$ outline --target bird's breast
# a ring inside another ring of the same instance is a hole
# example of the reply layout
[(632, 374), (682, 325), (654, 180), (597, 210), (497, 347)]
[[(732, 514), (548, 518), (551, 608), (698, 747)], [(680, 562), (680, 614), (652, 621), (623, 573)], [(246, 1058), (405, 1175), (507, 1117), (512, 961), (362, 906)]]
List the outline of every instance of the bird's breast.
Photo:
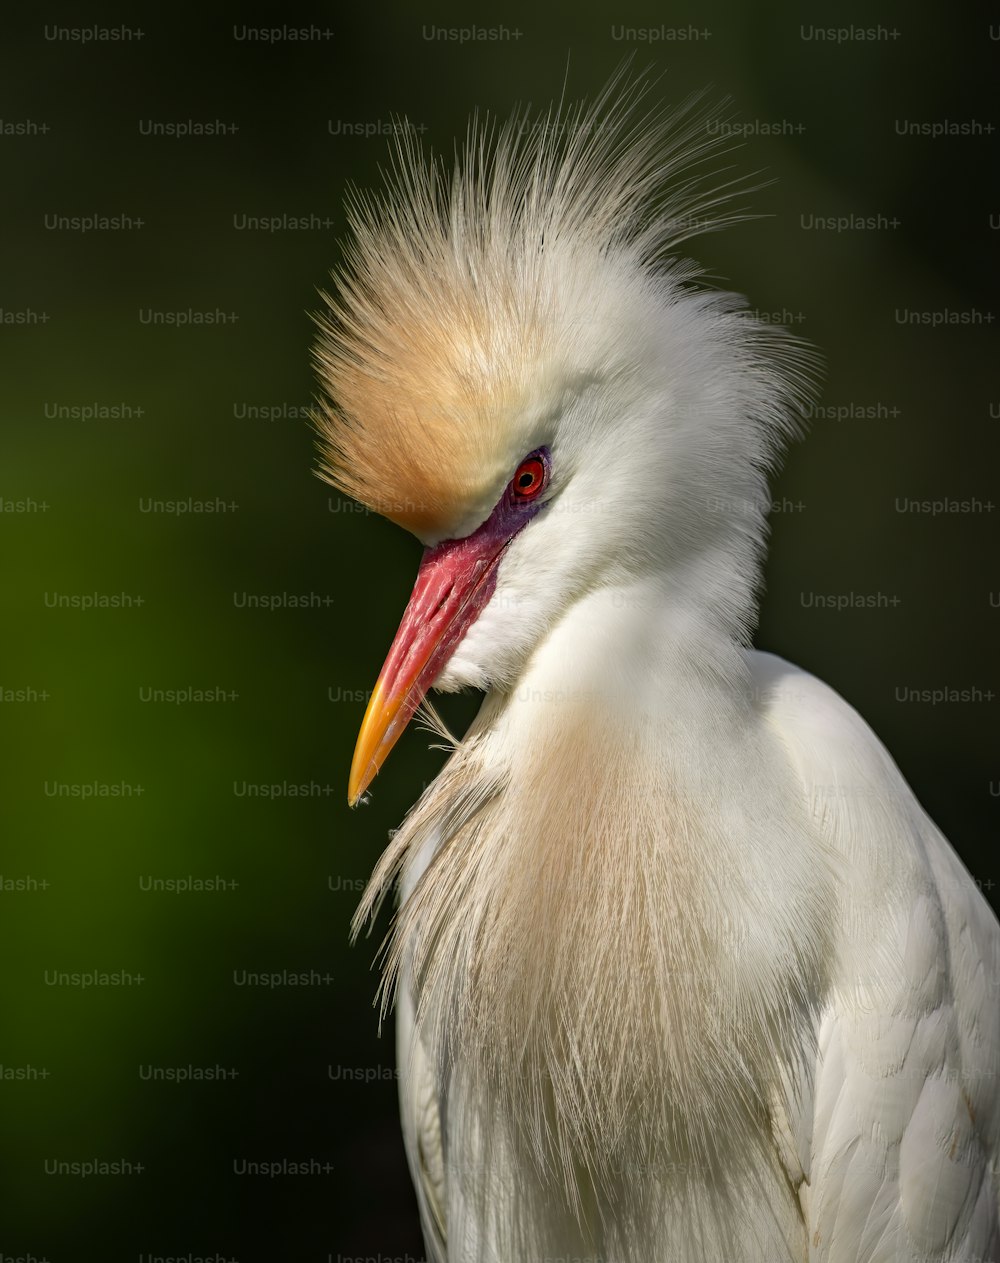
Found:
[[(754, 790), (746, 803), (733, 800), (730, 777), (740, 771), (739, 785), (759, 787), (765, 779), (746, 765), (754, 743), (726, 752), (714, 783), (686, 776), (657, 742), (655, 726), (623, 730), (607, 715), (598, 723), (572, 723), (551, 708), (538, 724), (535, 749), (497, 728), (482, 728), (448, 765), (439, 788), (418, 811), (398, 930), (418, 1016), (414, 1029), (436, 1078), (449, 1143), (470, 1171), (495, 1162), (531, 1182), (541, 1200), (557, 1200), (571, 1220), (623, 1199), (655, 1219), (665, 1200), (694, 1208), (710, 1188), (749, 1189), (780, 1166), (766, 1116), (792, 1049), (803, 1049), (802, 1026), (818, 990), (821, 908), (809, 906), (808, 891), (816, 886), (787, 804)], [(783, 1177), (763, 1182), (780, 1200)]]

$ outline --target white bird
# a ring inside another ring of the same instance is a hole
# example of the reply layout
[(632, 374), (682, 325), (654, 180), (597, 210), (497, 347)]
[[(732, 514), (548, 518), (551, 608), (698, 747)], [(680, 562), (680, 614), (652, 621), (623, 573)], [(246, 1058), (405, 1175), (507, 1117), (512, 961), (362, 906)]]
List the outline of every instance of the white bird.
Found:
[(766, 534), (767, 478), (809, 387), (809, 352), (672, 255), (685, 236), (741, 217), (723, 210), (734, 189), (699, 177), (717, 131), (697, 104), (668, 122), (636, 112), (645, 87), (616, 82), (594, 106), (472, 130), (451, 174), (404, 138), (384, 194), (352, 202), (352, 243), (318, 341), (324, 474), (341, 490), (411, 530), (427, 547), (409, 604), (365, 714), (349, 783), (352, 804), (362, 795), (429, 688), (485, 690), (479, 715), (382, 855), (356, 919), (363, 925), (398, 879), (400, 904), (387, 945), (383, 1003), (396, 994), (402, 1125), (429, 1257), (438, 1263), (901, 1262), (981, 1263), (999, 1259), (1000, 931), (987, 903), (870, 728), (831, 688), (785, 661), (749, 648)]

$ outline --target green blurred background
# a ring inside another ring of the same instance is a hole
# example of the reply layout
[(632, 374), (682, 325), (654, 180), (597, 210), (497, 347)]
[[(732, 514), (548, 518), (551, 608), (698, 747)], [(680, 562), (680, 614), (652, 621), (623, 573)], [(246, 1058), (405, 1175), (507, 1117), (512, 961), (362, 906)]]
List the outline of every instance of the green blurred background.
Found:
[[(627, 53), (663, 73), (655, 96), (673, 102), (708, 84), (750, 125), (737, 164), (778, 180), (753, 199), (765, 218), (691, 246), (711, 274), (819, 345), (828, 363), (822, 408), (780, 477), (758, 643), (821, 675), (864, 713), (994, 902), (998, 811), (996, 627), (1000, 618), (995, 462), (1000, 411), (992, 317), (1000, 204), (996, 189), (995, 86), (1000, 29), (955, 7), (871, 7), (813, 19), (801, 7), (732, 4), (616, 8), (583, 2), (558, 15), (535, 5), (494, 8), (296, 5), (291, 12), (187, 6), (84, 14), (66, 4), (5, 24), (3, 35), (2, 452), (4, 818), (0, 928), (2, 974), (0, 1252), (58, 1261), (192, 1255), (243, 1261), (423, 1257), (398, 1130), (391, 1028), (378, 1037), (371, 964), (379, 936), (350, 949), (347, 921), (385, 839), (443, 758), (416, 730), (403, 740), (366, 809), (349, 813), (344, 794), (355, 730), (411, 585), (420, 546), (394, 527), (350, 508), (313, 475), (309, 312), (339, 251), (344, 185), (377, 182), (390, 116), (404, 113), (433, 147), (448, 151), (473, 107), (505, 115), (517, 100), (544, 105), (559, 92), (569, 56), (569, 96), (592, 95)], [(186, 327), (149, 323), (148, 312), (224, 312), (225, 321)], [(971, 512), (899, 512), (901, 500), (979, 500)], [(902, 123), (975, 122), (971, 135), (900, 135)], [(899, 324), (899, 311), (975, 313), (954, 326)], [(82, 232), (55, 217), (130, 216), (132, 227)], [(150, 123), (223, 123), (218, 135), (149, 135)], [(427, 34), (476, 20), (502, 37), (464, 42)], [(816, 39), (809, 28), (832, 23), (876, 29), (876, 38)], [(215, 503), (213, 514), (146, 512), (151, 500)], [(902, 701), (909, 689), (971, 690), (971, 701)], [(306, 974), (306, 985), (242, 985), (245, 972)], [(134, 36), (112, 42), (58, 33), (124, 24)], [(157, 702), (148, 690), (207, 690), (211, 701)], [(883, 217), (876, 229), (815, 227), (836, 216)], [(306, 1164), (307, 1174), (248, 1174), (248, 1163)], [(254, 231), (246, 218), (284, 216), (308, 226)], [(157, 882), (211, 877), (213, 889), (173, 893)], [(128, 975), (90, 987), (65, 976), (89, 970)], [(185, 1083), (154, 1077), (192, 1066), (217, 1077)], [(62, 1163), (131, 1163), (85, 1178)], [(468, 697), (444, 708), (457, 725), (475, 711)], [(80, 608), (92, 596), (129, 598), (112, 607)]]

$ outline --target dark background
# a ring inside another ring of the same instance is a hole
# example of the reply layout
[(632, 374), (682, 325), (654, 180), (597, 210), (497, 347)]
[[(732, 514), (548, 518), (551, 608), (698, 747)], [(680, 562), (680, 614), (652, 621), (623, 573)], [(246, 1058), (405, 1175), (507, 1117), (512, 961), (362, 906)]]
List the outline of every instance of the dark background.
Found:
[[(750, 126), (736, 163), (778, 180), (753, 198), (764, 218), (690, 246), (711, 274), (819, 345), (828, 363), (822, 409), (776, 483), (772, 544), (758, 642), (825, 678), (866, 716), (990, 897), (996, 899), (998, 623), (996, 292), (996, 76), (1000, 28), (953, 5), (810, 14), (802, 7), (732, 3), (699, 7), (501, 6), (474, 13), (504, 38), (463, 43), (427, 33), (473, 21), (461, 6), (299, 4), (281, 13), (175, 5), (140, 14), (53, 6), (4, 27), (2, 55), (2, 455), (4, 823), (0, 897), (0, 1253), (54, 1262), (179, 1254), (241, 1260), (420, 1259), (423, 1252), (397, 1125), (391, 1028), (378, 1037), (370, 967), (379, 936), (350, 949), (347, 922), (379, 849), (443, 757), (415, 730), (402, 741), (366, 810), (347, 811), (346, 778), (357, 725), (408, 593), (421, 549), (394, 526), (348, 507), (312, 474), (310, 312), (339, 251), (344, 185), (376, 182), (387, 137), (344, 135), (344, 122), (379, 131), (404, 113), (433, 147), (449, 151), (473, 107), (505, 115), (518, 100), (544, 106), (559, 93), (569, 55), (569, 96), (593, 95), (627, 53), (663, 74), (653, 96), (672, 102), (707, 84)], [(148, 323), (148, 312), (225, 312), (226, 321), (182, 328)], [(152, 1068), (222, 1067), (227, 1077), (195, 1082), (154, 1081)], [(148, 123), (224, 123), (221, 135), (146, 136)], [(820, 40), (803, 35), (825, 24), (882, 28), (875, 39)], [(237, 39), (247, 28), (312, 26), (310, 41)], [(128, 215), (132, 227), (82, 232), (57, 216)], [(306, 973), (308, 985), (240, 986), (244, 971)], [(58, 29), (130, 27), (133, 39), (83, 43)], [(813, 217), (882, 216), (876, 229), (819, 230)], [(268, 231), (242, 227), (249, 217), (304, 216), (311, 227)], [(171, 894), (150, 884), (181, 877), (217, 878), (216, 889)], [(908, 135), (906, 123), (972, 123), (971, 135)], [(151, 500), (225, 505), (214, 514), (147, 512)], [(154, 689), (209, 689), (215, 701), (145, 701)], [(311, 1174), (245, 1175), (246, 1163), (309, 1163)], [(899, 312), (963, 313), (960, 324), (900, 324)], [(621, 26), (687, 31), (688, 39), (619, 39)], [(124, 1161), (133, 1165), (85, 1178), (56, 1163)], [(962, 510), (911, 511), (910, 500), (964, 501)], [(959, 699), (916, 701), (908, 690), (959, 690)], [(124, 971), (94, 987), (63, 975)], [(460, 725), (475, 708), (465, 698), (445, 710)]]

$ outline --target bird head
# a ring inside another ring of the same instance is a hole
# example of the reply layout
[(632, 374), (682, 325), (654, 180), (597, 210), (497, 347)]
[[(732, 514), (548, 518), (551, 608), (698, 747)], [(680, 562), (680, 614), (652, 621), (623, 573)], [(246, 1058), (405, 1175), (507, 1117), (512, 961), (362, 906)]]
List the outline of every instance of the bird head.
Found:
[(426, 548), (410, 600), (369, 703), (355, 750), (348, 800), (357, 803), (430, 687), (509, 690), (552, 627), (583, 596), (643, 583), (740, 638), (751, 618), (767, 507), (765, 472), (789, 430), (808, 360), (796, 340), (757, 320), (740, 298), (697, 285), (698, 268), (671, 253), (687, 237), (746, 216), (719, 211), (738, 187), (696, 174), (718, 146), (706, 111), (693, 101), (671, 116), (637, 113), (648, 84), (613, 81), (595, 104), (534, 121), (519, 113), (500, 131), (474, 124), (450, 174), (426, 158), (404, 126), (384, 193), (348, 203), (352, 238), (320, 325), (315, 357), (324, 397), (316, 416), (322, 452), (321, 474), (341, 491), (412, 531)]

